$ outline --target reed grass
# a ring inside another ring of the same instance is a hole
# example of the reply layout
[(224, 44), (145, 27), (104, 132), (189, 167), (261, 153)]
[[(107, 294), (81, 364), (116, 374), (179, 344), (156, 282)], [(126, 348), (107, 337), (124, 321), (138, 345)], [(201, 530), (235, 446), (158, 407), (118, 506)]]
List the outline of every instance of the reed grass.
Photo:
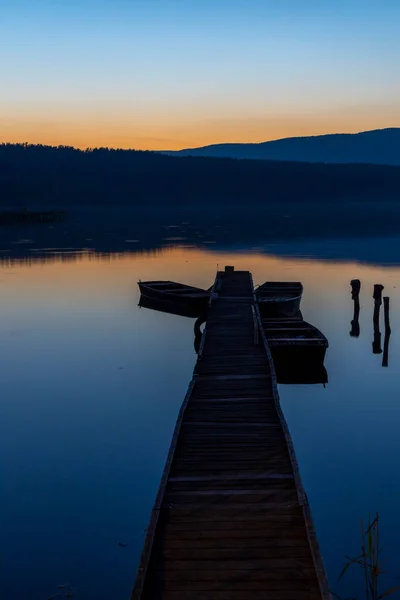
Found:
[[(360, 555), (354, 558), (346, 556), (347, 561), (342, 570), (339, 576), (338, 581), (342, 579), (350, 567), (355, 566), (360, 568), (363, 572), (364, 589), (363, 600), (380, 600), (392, 594), (400, 588), (398, 587), (393, 587), (381, 592), (380, 586), (381, 576), (385, 573), (382, 569), (382, 565), (379, 528), (379, 516), (377, 512), (373, 519), (369, 518), (368, 525), (365, 527), (363, 520), (361, 520), (361, 551)], [(332, 592), (332, 595), (340, 600), (359, 600), (355, 597), (344, 599)]]

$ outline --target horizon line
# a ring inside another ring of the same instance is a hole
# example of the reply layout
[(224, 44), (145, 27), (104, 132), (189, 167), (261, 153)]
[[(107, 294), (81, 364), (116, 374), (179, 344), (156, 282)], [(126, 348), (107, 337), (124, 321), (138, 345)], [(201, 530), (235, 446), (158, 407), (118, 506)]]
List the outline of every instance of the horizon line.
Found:
[(66, 148), (84, 152), (89, 151), (106, 149), (110, 150), (144, 152), (165, 153), (169, 152), (174, 153), (187, 150), (187, 151), (194, 150), (216, 146), (225, 146), (258, 145), (286, 140), (315, 138), (335, 136), (353, 136), (370, 133), (392, 130), (400, 129), (400, 126), (384, 127), (358, 131), (346, 132), (332, 132), (320, 134), (309, 135), (289, 136), (278, 138), (273, 138), (257, 142), (248, 141), (244, 142), (219, 142), (198, 146), (184, 147), (174, 150), (167, 149), (163, 150), (158, 150), (150, 148), (144, 149), (138, 149), (132, 146), (127, 148), (119, 146), (77, 146), (66, 144), (54, 144), (36, 143), (27, 141), (21, 142), (0, 142), (0, 146), (24, 146), (28, 147), (33, 146), (39, 146), (47, 148)]

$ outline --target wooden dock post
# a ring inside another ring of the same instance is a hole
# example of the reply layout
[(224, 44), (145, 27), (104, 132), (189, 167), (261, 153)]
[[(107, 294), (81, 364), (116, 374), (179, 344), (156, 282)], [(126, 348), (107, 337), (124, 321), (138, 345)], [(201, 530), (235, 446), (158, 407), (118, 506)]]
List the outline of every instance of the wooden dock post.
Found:
[(352, 289), (352, 297), (353, 299), (359, 295), (361, 287), (361, 283), (359, 279), (353, 279), (355, 280), (351, 280), (350, 284)]
[(385, 328), (384, 345), (382, 363), (382, 367), (388, 367), (389, 349), (389, 343), (391, 332), (390, 322), (389, 317), (389, 311), (390, 297), (383, 297), (384, 311), (384, 318)]
[(375, 284), (374, 287), (374, 291), (373, 296), (375, 304), (375, 306), (381, 306), (382, 302), (382, 292), (384, 288), (384, 286), (380, 284)]
[(382, 302), (382, 293), (384, 286), (380, 284), (374, 284), (374, 291), (373, 295), (374, 301), (373, 326), (374, 334), (373, 345), (372, 343), (373, 354), (381, 354), (382, 352), (381, 341), (380, 322), (380, 309)]
[(361, 283), (359, 279), (355, 279), (350, 282), (352, 290), (352, 298), (354, 303), (354, 307), (353, 318), (351, 322), (351, 326), (350, 337), (359, 337), (360, 333), (359, 317), (360, 311), (359, 294), (361, 286)]

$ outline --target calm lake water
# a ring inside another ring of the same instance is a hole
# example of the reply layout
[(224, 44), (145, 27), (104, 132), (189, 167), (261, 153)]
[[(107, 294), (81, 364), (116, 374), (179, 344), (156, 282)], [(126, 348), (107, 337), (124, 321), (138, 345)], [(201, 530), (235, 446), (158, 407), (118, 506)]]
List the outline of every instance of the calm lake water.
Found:
[[(15, 243), (4, 246), (0, 268), (0, 338), (2, 526), (1, 597), (7, 600), (47, 600), (62, 583), (77, 589), (73, 597), (82, 600), (128, 599), (150, 514), (178, 412), (190, 380), (195, 360), (192, 320), (138, 308), (138, 279), (174, 279), (205, 288), (212, 284), (217, 266), (232, 265), (252, 271), (255, 284), (268, 280), (300, 280), (304, 283), (303, 317), (323, 331), (330, 343), (325, 362), (329, 377), (328, 385), (280, 386), (281, 403), (290, 428), (332, 588), (347, 595), (357, 590), (358, 580), (351, 572), (340, 587), (335, 582), (347, 555), (359, 553), (359, 520), (378, 510), (381, 517), (381, 535), (389, 586), (400, 574), (399, 546), (400, 454), (400, 265), (400, 239), (305, 241), (221, 249), (212, 244), (172, 247), (185, 241), (168, 239), (169, 247), (133, 253), (134, 239), (125, 242), (131, 253), (97, 256), (89, 251), (40, 249), (36, 241), (16, 237)], [(382, 367), (382, 355), (373, 355), (372, 292), (374, 283), (382, 283), (391, 301), (391, 328), (389, 367)], [(353, 309), (349, 281), (354, 278), (362, 280), (359, 338), (349, 336)], [(172, 232), (166, 238), (180, 238)]]

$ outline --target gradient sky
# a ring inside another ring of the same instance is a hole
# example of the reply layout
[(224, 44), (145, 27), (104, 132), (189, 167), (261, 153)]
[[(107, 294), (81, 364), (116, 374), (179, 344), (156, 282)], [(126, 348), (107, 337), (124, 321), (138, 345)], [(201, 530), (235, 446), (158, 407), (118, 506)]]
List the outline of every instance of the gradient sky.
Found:
[(164, 149), (237, 141), (261, 141), (289, 136), (356, 131), (400, 125), (400, 0), (0, 0), (0, 141), (74, 145), (79, 147), (100, 146)]

